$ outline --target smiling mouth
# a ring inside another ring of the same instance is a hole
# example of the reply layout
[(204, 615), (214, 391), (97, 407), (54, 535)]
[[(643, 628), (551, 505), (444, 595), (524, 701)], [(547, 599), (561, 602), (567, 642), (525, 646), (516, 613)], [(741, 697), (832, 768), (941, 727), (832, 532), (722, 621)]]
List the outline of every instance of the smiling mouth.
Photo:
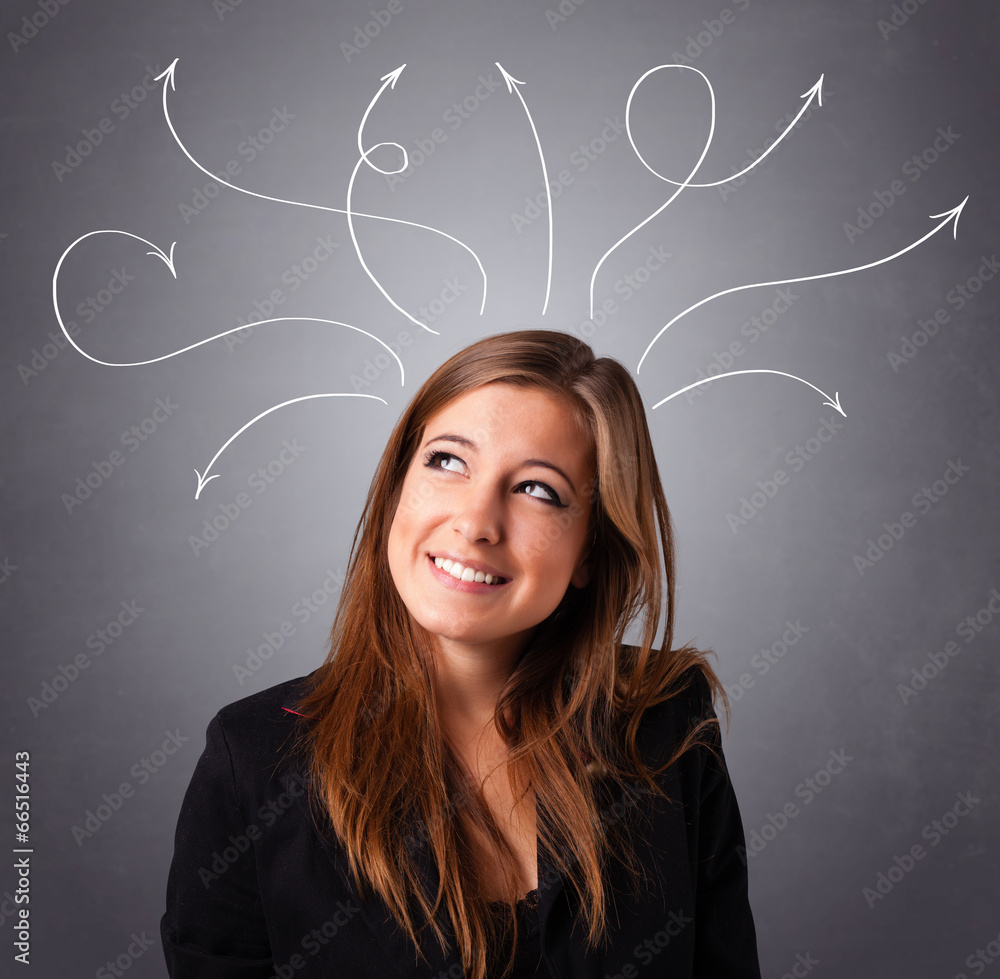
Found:
[(431, 557), (436, 566), (458, 580), (469, 582), (485, 583), (491, 585), (499, 585), (506, 584), (510, 579), (485, 573), (465, 566), (458, 562), (450, 559), (438, 557)]

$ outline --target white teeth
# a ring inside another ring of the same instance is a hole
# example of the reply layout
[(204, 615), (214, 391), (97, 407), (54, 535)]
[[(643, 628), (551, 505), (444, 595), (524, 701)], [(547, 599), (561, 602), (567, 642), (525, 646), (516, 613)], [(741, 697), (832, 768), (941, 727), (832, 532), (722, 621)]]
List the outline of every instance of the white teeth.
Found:
[(435, 566), (442, 569), (457, 579), (467, 581), (484, 582), (488, 584), (492, 584), (501, 580), (500, 576), (495, 576), (468, 568), (457, 562), (439, 557), (434, 557)]

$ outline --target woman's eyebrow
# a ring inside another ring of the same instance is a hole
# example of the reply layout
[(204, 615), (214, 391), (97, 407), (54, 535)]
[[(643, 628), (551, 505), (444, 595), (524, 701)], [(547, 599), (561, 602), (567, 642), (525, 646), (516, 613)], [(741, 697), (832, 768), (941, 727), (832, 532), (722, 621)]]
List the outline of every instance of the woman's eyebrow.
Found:
[[(556, 472), (567, 482), (574, 494), (577, 492), (574, 483), (562, 469), (549, 461), (531, 458), (523, 461), (522, 467), (531, 466), (539, 466)], [(463, 436), (455, 434), (441, 434), (426, 441), (425, 445), (438, 441), (454, 442), (471, 448), (478, 451), (478, 446), (471, 440)]]

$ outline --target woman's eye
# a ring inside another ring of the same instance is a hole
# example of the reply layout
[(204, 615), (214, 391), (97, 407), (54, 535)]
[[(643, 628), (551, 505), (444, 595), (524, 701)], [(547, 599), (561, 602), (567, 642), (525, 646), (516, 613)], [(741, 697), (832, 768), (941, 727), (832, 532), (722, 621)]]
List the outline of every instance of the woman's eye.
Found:
[(456, 456), (443, 452), (438, 451), (432, 453), (428, 458), (427, 465), (432, 468), (436, 468), (454, 472), (462, 472), (463, 464)]
[(536, 482), (527, 482), (522, 484), (525, 493), (538, 499), (560, 505), (561, 501), (556, 493), (544, 483)]

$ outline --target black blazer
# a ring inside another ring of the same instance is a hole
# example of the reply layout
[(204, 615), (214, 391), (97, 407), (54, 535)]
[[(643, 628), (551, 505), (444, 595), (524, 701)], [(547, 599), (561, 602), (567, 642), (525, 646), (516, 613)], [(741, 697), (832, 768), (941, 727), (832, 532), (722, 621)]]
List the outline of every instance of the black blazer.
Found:
[[(318, 833), (308, 811), (304, 764), (284, 750), (296, 717), (291, 711), (306, 679), (300, 676), (224, 707), (208, 725), (206, 743), (183, 801), (167, 885), (167, 908), (159, 927), (171, 979), (322, 979), (376, 977), (463, 979), (448, 916), (441, 917), (451, 946), (446, 957), (428, 928), (420, 937), (431, 966), (425, 965), (380, 898), (363, 904), (349, 874), (346, 853), (332, 832)], [(581, 920), (573, 930), (577, 897), (554, 870), (550, 854), (538, 839), (539, 917), (543, 955), (550, 977), (593, 979), (663, 976), (672, 979), (760, 979), (754, 924), (748, 900), (743, 828), (735, 795), (724, 768), (705, 748), (690, 750), (661, 777), (674, 805), (648, 792), (608, 790), (601, 818), (625, 821), (637, 856), (650, 877), (637, 904), (620, 863), (612, 859), (607, 881), (610, 943), (587, 954)], [(695, 719), (714, 714), (707, 682), (698, 670), (696, 679), (683, 694), (645, 712), (637, 738), (643, 757), (660, 763)], [(426, 840), (418, 833), (411, 842), (430, 894), (435, 894), (439, 878)]]

